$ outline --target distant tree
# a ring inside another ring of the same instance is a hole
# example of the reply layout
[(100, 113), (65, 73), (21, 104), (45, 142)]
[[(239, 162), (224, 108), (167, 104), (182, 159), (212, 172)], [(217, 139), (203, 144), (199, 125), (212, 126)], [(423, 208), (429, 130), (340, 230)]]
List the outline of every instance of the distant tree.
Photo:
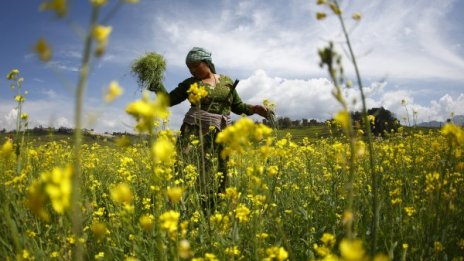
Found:
[(278, 121), (278, 126), (282, 129), (290, 128), (292, 123), (291, 119), (288, 117), (280, 117), (279, 119), (278, 117), (277, 123)]
[[(398, 131), (397, 130), (400, 125), (399, 122), (391, 111), (387, 110), (382, 107), (378, 108), (374, 108), (368, 109), (367, 114), (375, 117), (374, 122), (371, 122), (371, 131), (373, 135), (379, 136), (383, 136), (387, 133), (394, 131)], [(362, 114), (357, 111), (351, 114), (353, 122), (355, 127), (359, 128), (363, 126), (362, 119)]]
[(291, 127), (299, 127), (300, 125), (300, 120), (291, 120)]
[(312, 119), (309, 121), (309, 125), (311, 126), (315, 126), (320, 124), (319, 123), (316, 119)]
[(302, 126), (305, 127), (309, 126), (309, 124), (308, 119), (302, 119)]

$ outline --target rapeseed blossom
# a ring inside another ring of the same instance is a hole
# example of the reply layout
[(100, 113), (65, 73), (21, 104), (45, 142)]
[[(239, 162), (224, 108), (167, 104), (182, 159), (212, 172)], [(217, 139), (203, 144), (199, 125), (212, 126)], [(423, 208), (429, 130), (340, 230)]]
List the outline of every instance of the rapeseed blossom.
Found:
[(152, 133), (156, 121), (161, 120), (165, 120), (169, 117), (168, 102), (168, 97), (162, 94), (158, 94), (155, 100), (150, 100), (148, 92), (144, 92), (142, 99), (128, 104), (126, 108), (126, 112), (134, 117), (137, 121), (136, 130), (142, 133), (146, 132), (148, 133)]
[(361, 20), (361, 13), (359, 12), (357, 12), (353, 14), (352, 17), (353, 19), (357, 21)]
[(362, 241), (358, 239), (353, 240), (343, 239), (340, 243), (340, 244), (339, 248), (341, 256), (345, 259), (344, 260), (350, 261), (354, 261), (363, 260), (365, 256), (365, 251), (362, 245)]
[(50, 60), (52, 56), (52, 51), (49, 45), (45, 39), (41, 38), (40, 38), (36, 44), (34, 48), (34, 50), (42, 61), (46, 62)]
[(97, 42), (96, 53), (97, 56), (102, 56), (105, 51), (108, 41), (109, 36), (112, 30), (112, 26), (95, 25), (92, 31), (92, 38)]
[(110, 103), (112, 102), (118, 97), (122, 95), (124, 91), (121, 87), (118, 82), (114, 81), (112, 81), (108, 87), (106, 94), (104, 98), (104, 99), (106, 103)]
[(456, 125), (452, 124), (446, 124), (442, 127), (441, 131), (442, 135), (443, 135), (450, 138), (452, 141), (454, 143), (458, 145), (464, 145), (464, 130), (460, 127)]
[(351, 124), (351, 118), (350, 114), (347, 110), (343, 110), (339, 112), (338, 112), (334, 118), (341, 126), (344, 131), (347, 132), (349, 131)]
[(151, 215), (142, 215), (139, 219), (139, 223), (142, 228), (146, 231), (151, 231), (153, 227), (154, 223), (154, 216), (150, 214)]
[(191, 258), (193, 254), (191, 248), (189, 240), (183, 239), (179, 242), (178, 247), (178, 256), (182, 259), (187, 259)]
[(202, 99), (208, 95), (208, 93), (205, 88), (206, 87), (201, 86), (200, 87), (196, 81), (195, 83), (191, 84), (190, 88), (187, 91), (188, 96), (188, 100), (193, 104), (195, 105), (199, 104)]
[(19, 71), (18, 69), (14, 69), (12, 70), (8, 73), (6, 78), (9, 80), (15, 80), (17, 79), (17, 75), (19, 75)]
[(90, 0), (90, 1), (92, 5), (97, 7), (101, 7), (107, 4), (108, 0)]
[(166, 193), (170, 201), (175, 204), (179, 202), (182, 198), (183, 193), (184, 189), (180, 187), (168, 187)]
[(120, 183), (110, 189), (111, 198), (114, 202), (122, 204), (128, 204), (132, 203), (134, 197), (132, 191), (130, 187), (127, 183)]
[(288, 252), (282, 247), (278, 247), (274, 246), (274, 247), (267, 248), (266, 251), (267, 257), (262, 260), (264, 261), (283, 261), (288, 259)]
[(238, 204), (240, 205), (235, 209), (235, 216), (239, 221), (241, 223), (246, 223), (249, 221), (249, 217), (251, 212), (249, 209), (249, 208), (242, 204)]
[(45, 183), (45, 191), (49, 197), (51, 201), (53, 209), (59, 214), (63, 214), (66, 209), (70, 207), (70, 203), (72, 188), (72, 168), (73, 167), (69, 166), (63, 169), (61, 168), (55, 168), (50, 172), (43, 173), (41, 176), (41, 181)]
[(91, 230), (96, 238), (98, 240), (102, 239), (108, 231), (105, 223), (97, 221), (94, 221), (91, 226)]
[(68, 7), (67, 0), (51, 0), (47, 2), (43, 2), (40, 6), (40, 11), (46, 11), (51, 10), (49, 11), (54, 11), (58, 17), (62, 17), (66, 16), (68, 11)]
[(178, 222), (180, 215), (180, 213), (172, 210), (162, 213), (159, 218), (161, 229), (162, 229), (168, 233), (171, 239), (173, 239), (176, 237), (176, 233), (178, 229)]
[(10, 139), (7, 139), (3, 145), (1, 146), (0, 151), (0, 158), (8, 158), (11, 154), (13, 151), (13, 144)]
[(243, 154), (251, 145), (251, 141), (259, 141), (264, 139), (272, 133), (272, 129), (263, 124), (255, 124), (250, 118), (243, 117), (233, 124), (229, 126), (222, 131), (217, 135), (216, 142), (220, 144), (224, 144), (225, 146), (221, 153), (221, 157), (225, 158), (231, 155), (235, 152), (239, 154)]
[(172, 140), (168, 133), (164, 132), (159, 135), (159, 136), (153, 144), (152, 149), (153, 155), (155, 162), (164, 164), (165, 165), (170, 166), (174, 164), (175, 160), (176, 151), (175, 149), (175, 145)]

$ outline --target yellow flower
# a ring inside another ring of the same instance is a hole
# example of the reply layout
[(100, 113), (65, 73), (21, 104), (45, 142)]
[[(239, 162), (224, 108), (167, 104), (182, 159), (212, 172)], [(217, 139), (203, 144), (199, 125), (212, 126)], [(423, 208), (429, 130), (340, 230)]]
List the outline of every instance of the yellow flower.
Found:
[(161, 223), (161, 228), (170, 234), (174, 234), (177, 231), (178, 227), (178, 220), (180, 216), (180, 213), (175, 211), (171, 211), (173, 210), (169, 211), (168, 211), (162, 214), (159, 219)]
[(168, 187), (167, 190), (167, 195), (170, 201), (175, 204), (179, 202), (182, 198), (182, 196), (184, 189), (180, 187)]
[(109, 36), (112, 30), (112, 27), (110, 26), (95, 25), (92, 31), (92, 36), (98, 44), (106, 43)]
[(16, 80), (18, 73), (19, 75), (19, 71), (18, 69), (14, 69), (10, 71), (7, 75), (7, 79), (10, 80)]
[(41, 176), (41, 180), (45, 183), (45, 191), (49, 197), (51, 201), (53, 209), (58, 213), (61, 214), (70, 206), (71, 195), (72, 189), (72, 166), (68, 166), (65, 168), (55, 168), (50, 172), (43, 173)]
[(441, 242), (437, 241), (435, 241), (434, 244), (434, 251), (437, 253), (441, 252), (445, 249), (444, 248)]
[(406, 212), (407, 216), (411, 217), (416, 211), (414, 207), (404, 207), (404, 211)]
[(100, 7), (107, 4), (107, 0), (90, 0), (90, 1), (93, 6)]
[(19, 255), (18, 253), (16, 259), (19, 260), (34, 260), (34, 256), (31, 255), (28, 250), (24, 249), (23, 249)]
[(232, 257), (235, 256), (237, 257), (240, 256), (241, 252), (237, 246), (232, 246), (234, 247), (229, 247), (225, 249), (225, 254)]
[(359, 21), (361, 18), (361, 13), (359, 12), (357, 12), (353, 14), (352, 17), (354, 20)]
[(447, 123), (443, 126), (441, 130), (442, 135), (448, 137), (452, 142), (460, 145), (464, 145), (464, 130), (460, 127), (456, 125)]
[(339, 15), (343, 12), (339, 9), (338, 5), (332, 2), (329, 5), (330, 7), (334, 13), (334, 14)]
[(107, 231), (107, 229), (105, 223), (100, 222), (96, 221), (98, 222), (93, 222), (91, 226), (91, 230), (96, 238), (98, 240), (102, 239), (106, 233)]
[(190, 87), (187, 92), (188, 94), (188, 99), (192, 104), (197, 105), (201, 100), (202, 99), (208, 95), (208, 93), (204, 87), (202, 86), (198, 86), (198, 83), (194, 82)]
[(317, 4), (320, 5), (328, 3), (327, 2), (327, 0), (317, 0)]
[(352, 260), (352, 261), (359, 260), (363, 260), (363, 259), (365, 255), (365, 250), (363, 249), (362, 242), (361, 240), (353, 240), (343, 239), (340, 244), (339, 248), (341, 255), (344, 259), (349, 261)]
[(288, 252), (282, 247), (270, 247), (272, 248), (267, 248), (266, 251), (267, 257), (262, 260), (264, 261), (272, 261), (274, 260), (283, 261), (288, 259)]
[(368, 120), (372, 126), (375, 122), (375, 116), (373, 115), (367, 115)]
[(249, 221), (249, 216), (251, 212), (245, 205), (241, 204), (235, 209), (235, 215), (237, 219), (238, 219), (240, 223), (245, 223)]
[(96, 256), (95, 254), (95, 258), (96, 260), (103, 259), (105, 255), (104, 256), (104, 252), (99, 252)]
[(132, 190), (131, 189), (129, 185), (125, 183), (119, 183), (110, 190), (111, 197), (114, 202), (124, 204), (128, 204), (132, 202), (133, 198)]
[(332, 234), (328, 233), (324, 233), (321, 239), (321, 240), (324, 244), (324, 245), (329, 247), (331, 248), (335, 245), (336, 241), (335, 236)]
[(347, 132), (349, 130), (351, 122), (351, 118), (350, 113), (346, 110), (342, 110), (335, 116), (335, 120), (340, 124), (343, 130)]
[(170, 138), (164, 135), (160, 136), (159, 136), (153, 144), (152, 149), (154, 160), (159, 163), (162, 163), (169, 166), (173, 164), (174, 164), (175, 160), (174, 158), (176, 154), (175, 144), (172, 142)]
[(154, 220), (154, 216), (150, 214), (151, 215), (144, 215), (139, 218), (139, 223), (142, 228), (146, 231), (150, 231), (153, 227)]
[(25, 122), (28, 118), (28, 114), (26, 113), (21, 113), (20, 117), (22, 121), (23, 119)]
[(326, 13), (321, 12), (317, 12), (316, 14), (316, 18), (317, 20), (321, 20), (325, 19), (327, 15), (326, 14)]
[(0, 157), (4, 158), (8, 158), (11, 154), (13, 151), (13, 144), (9, 138), (2, 146), (0, 149)]
[(155, 121), (160, 119), (167, 120), (169, 116), (169, 112), (168, 108), (169, 104), (169, 98), (165, 95), (159, 93), (154, 101), (150, 101), (148, 92), (144, 92), (142, 99), (131, 103), (126, 107), (126, 112), (134, 117), (138, 122), (136, 129), (140, 132), (145, 132), (152, 133)]
[(97, 46), (95, 52), (96, 56), (100, 56), (103, 55), (106, 49), (108, 38), (112, 30), (112, 26), (107, 26), (97, 25), (93, 28), (92, 32), (92, 36), (95, 40), (97, 42)]
[(191, 258), (193, 253), (192, 253), (190, 244), (188, 240), (184, 239), (183, 239), (179, 242), (178, 246), (177, 251), (178, 249), (178, 256), (182, 259), (187, 259)]
[(51, 10), (55, 12), (59, 17), (63, 17), (67, 15), (67, 0), (51, 0), (47, 2), (43, 2), (40, 6), (40, 11), (46, 11)]
[(104, 98), (105, 102), (110, 103), (123, 94), (124, 90), (120, 87), (119, 83), (115, 81), (112, 81), (109, 86), (107, 90), (106, 94)]
[(19, 102), (24, 102), (25, 100), (24, 96), (20, 95), (16, 95), (15, 98), (16, 101)]
[(40, 38), (36, 44), (34, 48), (34, 50), (38, 55), (40, 60), (44, 61), (45, 62), (50, 60), (52, 56), (52, 51), (49, 45), (44, 38)]

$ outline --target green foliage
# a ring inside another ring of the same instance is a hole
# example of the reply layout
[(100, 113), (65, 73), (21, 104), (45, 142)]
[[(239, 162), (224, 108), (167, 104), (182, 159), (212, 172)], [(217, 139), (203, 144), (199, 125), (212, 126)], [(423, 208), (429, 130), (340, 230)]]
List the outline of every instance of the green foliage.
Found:
[(163, 56), (154, 52), (149, 52), (136, 59), (132, 64), (131, 69), (132, 74), (137, 77), (137, 81), (141, 90), (148, 89), (153, 91), (158, 88), (165, 88), (162, 82), (164, 78), (163, 74), (164, 74), (166, 67), (166, 62)]

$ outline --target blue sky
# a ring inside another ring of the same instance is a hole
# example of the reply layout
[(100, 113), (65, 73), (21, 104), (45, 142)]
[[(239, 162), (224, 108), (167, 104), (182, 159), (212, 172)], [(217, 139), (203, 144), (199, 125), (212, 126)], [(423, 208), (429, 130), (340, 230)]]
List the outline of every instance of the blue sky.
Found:
[[(304, 118), (324, 120), (332, 117), (341, 108), (331, 95), (331, 86), (325, 70), (319, 68), (317, 50), (325, 46), (328, 40), (334, 40), (339, 51), (343, 53), (344, 45), (338, 21), (332, 15), (323, 21), (316, 21), (315, 12), (329, 11), (311, 1), (295, 0), (282, 1), (222, 0), (211, 1), (171, 0), (141, 0), (139, 4), (123, 6), (106, 24), (113, 27), (106, 54), (101, 58), (94, 58), (86, 92), (85, 107), (85, 127), (103, 131), (132, 131), (133, 121), (124, 111), (126, 104), (140, 97), (135, 78), (129, 73), (132, 60), (147, 52), (154, 51), (163, 55), (167, 61), (165, 84), (169, 90), (190, 75), (184, 63), (187, 52), (194, 46), (200, 46), (210, 50), (218, 72), (241, 80), (237, 90), (245, 102), (256, 104), (267, 98), (277, 104), (277, 115), (300, 119)], [(398, 118), (405, 118), (407, 112), (417, 111), (417, 121), (446, 120), (451, 113), (464, 114), (464, 29), (462, 21), (464, 1), (454, 0), (388, 0), (341, 1), (366, 88), (368, 107), (383, 106), (396, 114)], [(10, 90), (6, 75), (12, 69), (19, 69), (24, 80), (23, 89), (29, 91), (23, 109), (30, 115), (30, 126), (73, 126), (74, 96), (83, 45), (83, 41), (71, 24), (87, 29), (90, 13), (90, 3), (85, 0), (70, 1), (70, 13), (66, 19), (57, 19), (52, 12), (38, 12), (40, 1), (4, 0), (0, 12), (0, 29), (2, 33), (0, 70), (0, 128), (13, 129), (15, 120), (14, 92)], [(32, 50), (34, 44), (42, 36), (53, 46), (53, 60), (47, 64), (40, 63)], [(107, 86), (115, 79), (125, 90), (124, 96), (107, 106), (102, 97)], [(185, 102), (172, 108), (171, 128), (178, 128), (189, 105)], [(359, 93), (353, 89), (344, 91), (349, 100), (355, 100), (353, 109), (359, 108)], [(348, 78), (354, 79), (352, 67), (344, 56), (344, 63)], [(363, 14), (359, 24), (349, 17), (357, 10)], [(109, 0), (109, 5), (103, 8), (101, 16), (105, 17), (116, 1)], [(407, 109), (401, 105), (401, 100), (407, 100)]]

